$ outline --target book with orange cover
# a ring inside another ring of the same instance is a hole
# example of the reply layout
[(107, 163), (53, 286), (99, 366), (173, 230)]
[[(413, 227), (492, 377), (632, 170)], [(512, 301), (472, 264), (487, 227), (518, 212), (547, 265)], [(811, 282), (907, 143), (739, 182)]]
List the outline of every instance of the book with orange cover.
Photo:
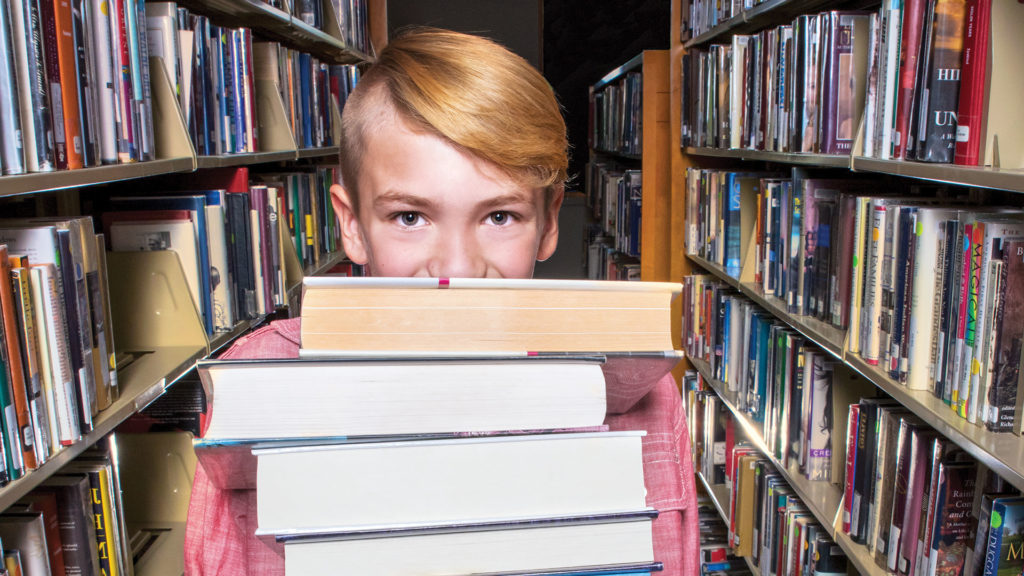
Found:
[(4, 329), (5, 343), (9, 366), (10, 384), (12, 392), (17, 429), (11, 438), (11, 450), (20, 450), (26, 470), (38, 467), (32, 445), (32, 428), (26, 392), (25, 369), (22, 359), (21, 343), (15, 307), (15, 303), (10, 271), (11, 265), (6, 245), (0, 245), (0, 310), (2, 310), (2, 322)]

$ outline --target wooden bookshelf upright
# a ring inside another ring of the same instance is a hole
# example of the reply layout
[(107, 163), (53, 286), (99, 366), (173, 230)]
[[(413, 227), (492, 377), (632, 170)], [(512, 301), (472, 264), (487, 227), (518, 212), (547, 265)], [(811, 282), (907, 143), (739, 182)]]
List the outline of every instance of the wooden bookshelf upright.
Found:
[[(714, 43), (729, 44), (732, 34), (746, 34), (793, 20), (793, 16), (852, 6), (852, 2), (826, 1), (809, 3), (786, 0), (768, 0), (740, 13), (691, 39), (685, 29), (690, 1), (673, 0), (670, 40), (672, 88), (672, 181), (673, 233), (670, 240), (675, 265), (671, 279), (678, 280), (687, 274), (707, 274), (750, 300), (766, 312), (826, 352), (847, 369), (873, 384), (990, 470), (994, 471), (1019, 490), (1024, 490), (1024, 439), (1017, 434), (991, 432), (958, 416), (929, 391), (913, 391), (889, 377), (887, 373), (846, 351), (845, 332), (815, 318), (789, 313), (785, 300), (765, 295), (756, 283), (743, 281), (727, 273), (723, 267), (698, 256), (686, 256), (684, 226), (686, 215), (686, 168), (694, 167), (744, 170), (770, 168), (786, 169), (795, 166), (830, 170), (832, 174), (846, 170), (851, 177), (876, 175), (983, 190), (975, 196), (984, 200), (992, 189), (1005, 198), (1024, 191), (1024, 168), (972, 167), (870, 158), (862, 155), (858, 140), (851, 153), (835, 155), (773, 152), (757, 150), (681, 146), (680, 110), (682, 106), (681, 61), (687, 51)], [(746, 414), (736, 406), (726, 384), (716, 379), (709, 365), (700, 359), (690, 359), (690, 363), (729, 410), (738, 426), (748, 431), (756, 448), (770, 460), (804, 502), (810, 512), (848, 556), (851, 573), (885, 576), (866, 545), (855, 543), (841, 528), (843, 492), (842, 483), (810, 482), (797, 469), (784, 467), (766, 446)], [(728, 523), (728, 488), (724, 485), (711, 485), (702, 477), (707, 493)]]

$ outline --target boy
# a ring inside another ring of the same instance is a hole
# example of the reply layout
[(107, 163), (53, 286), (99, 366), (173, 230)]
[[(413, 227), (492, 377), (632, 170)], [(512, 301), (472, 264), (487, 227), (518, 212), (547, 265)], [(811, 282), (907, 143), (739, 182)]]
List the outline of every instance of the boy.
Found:
[[(332, 201), (341, 223), (343, 246), (348, 257), (375, 276), (486, 277), (531, 278), (535, 261), (547, 259), (555, 251), (558, 235), (557, 215), (562, 201), (567, 165), (565, 126), (555, 95), (541, 75), (522, 59), (487, 39), (447, 31), (420, 29), (393, 39), (362, 78), (346, 105), (342, 122), (342, 184), (332, 187)], [(655, 558), (665, 564), (665, 575), (696, 575), (698, 568), (697, 514), (687, 432), (678, 391), (671, 376), (667, 376), (631, 410), (606, 420), (611, 429), (645, 429), (644, 465), (649, 505), (662, 512), (654, 524)], [(185, 546), (186, 575), (283, 574), (283, 558), (253, 536), (256, 526), (255, 491), (219, 491), (211, 485), (201, 466), (197, 470), (190, 503)], [(221, 358), (287, 358), (299, 355), (299, 319), (275, 322), (236, 342)]]

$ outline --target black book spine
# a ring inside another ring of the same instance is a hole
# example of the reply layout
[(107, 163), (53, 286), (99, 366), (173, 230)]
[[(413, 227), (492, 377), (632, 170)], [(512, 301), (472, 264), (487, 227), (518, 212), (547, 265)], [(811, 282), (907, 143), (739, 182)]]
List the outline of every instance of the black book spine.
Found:
[(853, 500), (851, 509), (853, 516), (851, 520), (850, 535), (853, 542), (864, 543), (866, 539), (863, 528), (864, 519), (861, 512), (868, 476), (874, 477), (866, 468), (868, 446), (867, 441), (868, 431), (872, 426), (870, 411), (874, 408), (870, 403), (864, 402), (861, 406), (858, 421), (858, 430), (855, 457), (855, 468), (856, 472), (854, 481)]
[(903, 331), (903, 308), (910, 306), (904, 297), (907, 292), (905, 287), (910, 277), (907, 273), (909, 260), (909, 249), (912, 242), (910, 223), (912, 208), (906, 207), (900, 211), (899, 236), (894, 246), (895, 270), (893, 276), (893, 297), (892, 328), (890, 332), (890, 339), (888, 375), (895, 380), (899, 378), (899, 364), (900, 352), (903, 345), (902, 337)]
[(92, 374), (91, 358), (87, 359), (83, 354), (84, 345), (82, 318), (79, 312), (79, 287), (72, 269), (74, 265), (70, 245), (70, 231), (58, 230), (58, 236), (61, 261), (68, 264), (62, 264), (59, 271), (62, 301), (68, 329), (69, 350), (75, 387), (76, 410), (80, 429), (83, 433), (92, 429), (92, 419), (91, 400), (95, 384), (88, 375)]
[(71, 0), (72, 16), (72, 31), (74, 40), (76, 69), (78, 81), (77, 90), (82, 141), (82, 155), (83, 163), (86, 167), (99, 165), (98, 142), (98, 136), (94, 116), (91, 84), (89, 38), (86, 22), (85, 11), (87, 3), (82, 0)]
[(956, 144), (957, 115), (959, 98), (961, 57), (963, 48), (964, 27), (966, 18), (966, 2), (953, 0), (936, 0), (932, 27), (932, 50), (927, 72), (927, 84), (922, 102), (916, 158), (921, 161), (943, 163), (952, 162)]

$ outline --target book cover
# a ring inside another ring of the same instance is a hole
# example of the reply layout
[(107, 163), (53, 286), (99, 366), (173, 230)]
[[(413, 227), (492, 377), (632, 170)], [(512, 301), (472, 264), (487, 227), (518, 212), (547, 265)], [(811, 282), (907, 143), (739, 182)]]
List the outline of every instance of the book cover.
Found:
[(11, 28), (15, 59), (24, 65), (13, 67), (17, 73), (17, 85), (19, 100), (23, 147), (25, 153), (26, 167), (29, 172), (46, 172), (56, 170), (55, 145), (49, 98), (46, 93), (47, 80), (43, 52), (38, 4), (34, 2), (12, 2), (8, 4), (11, 11)]
[(989, 536), (984, 567), (984, 576), (1011, 576), (1020, 573), (1024, 562), (1024, 513), (1024, 502), (1019, 498), (999, 498), (993, 501), (989, 527)]
[(96, 543), (96, 530), (93, 522), (92, 509), (90, 503), (90, 488), (88, 478), (83, 475), (57, 475), (47, 479), (40, 490), (53, 494), (56, 498), (60, 532), (60, 540), (63, 552), (63, 559), (65, 571), (68, 576), (99, 574), (99, 561)]
[(25, 168), (20, 109), (20, 103), (14, 62), (23, 62), (16, 59), (13, 33), (14, 29), (11, 24), (12, 12), (5, 3), (0, 9), (0, 29), (4, 32), (0, 37), (0, 123), (5, 133), (0, 140), (0, 162), (4, 175), (21, 174), (25, 172)]
[[(33, 439), (31, 446), (37, 466), (48, 460), (51, 443), (50, 423), (44, 397), (35, 323), (35, 316), (32, 297), (29, 268), (19, 267), (11, 269), (11, 276), (16, 308), (18, 312), (17, 323), (20, 331), (19, 338), (22, 349), (22, 360), (25, 370), (25, 390), (29, 413), (30, 423), (29, 428), (23, 428), (24, 437)], [(18, 264), (27, 264), (27, 258), (16, 258), (25, 261)]]
[(892, 134), (892, 159), (905, 159), (912, 108), (919, 60), (924, 17), (927, 0), (907, 0), (903, 3), (901, 31), (899, 35), (899, 49), (898, 88), (894, 106), (895, 112), (895, 127)]
[(11, 267), (6, 245), (0, 245), (0, 313), (2, 313), (3, 337), (10, 378), (9, 386), (12, 398), (12, 406), (9, 414), (5, 412), (4, 419), (8, 425), (6, 435), (11, 441), (11, 450), (19, 453), (25, 469), (30, 470), (38, 466), (32, 446), (34, 437), (32, 432), (27, 393), (26, 379), (30, 373), (23, 359), (23, 347), (21, 343), (21, 331), (18, 321), (21, 309), (16, 307), (15, 288), (20, 291), (20, 285), (13, 282), (11, 275)]
[(941, 462), (938, 468), (938, 492), (935, 499), (934, 522), (931, 529), (932, 535), (928, 557), (928, 574), (956, 574), (963, 573), (971, 529), (971, 509), (973, 505), (975, 487), (976, 465), (969, 463), (951, 463)]
[(924, 24), (931, 27), (930, 46), (923, 46), (921, 50), (930, 50), (928, 69), (924, 77), (927, 85), (922, 88), (923, 96), (921, 100), (915, 155), (918, 161), (948, 163), (953, 160), (956, 144), (957, 120), (966, 5), (966, 0), (936, 0), (933, 9), (933, 20)]
[(1003, 282), (1004, 291), (1000, 297), (1002, 314), (995, 328), (996, 335), (992, 385), (989, 390), (988, 401), (993, 411), (985, 421), (986, 426), (991, 430), (1003, 432), (1012, 430), (1015, 419), (1020, 417), (1016, 412), (1016, 402), (1022, 344), (1024, 337), (1024, 267), (1024, 239), (1006, 239), (1002, 246), (1005, 278)]
[(982, 115), (986, 93), (986, 85), (985, 78), (988, 54), (989, 25), (991, 14), (991, 0), (967, 0), (965, 9), (959, 96), (957, 106), (957, 122), (953, 162), (958, 165), (975, 166), (979, 164), (979, 154), (982, 138)]

